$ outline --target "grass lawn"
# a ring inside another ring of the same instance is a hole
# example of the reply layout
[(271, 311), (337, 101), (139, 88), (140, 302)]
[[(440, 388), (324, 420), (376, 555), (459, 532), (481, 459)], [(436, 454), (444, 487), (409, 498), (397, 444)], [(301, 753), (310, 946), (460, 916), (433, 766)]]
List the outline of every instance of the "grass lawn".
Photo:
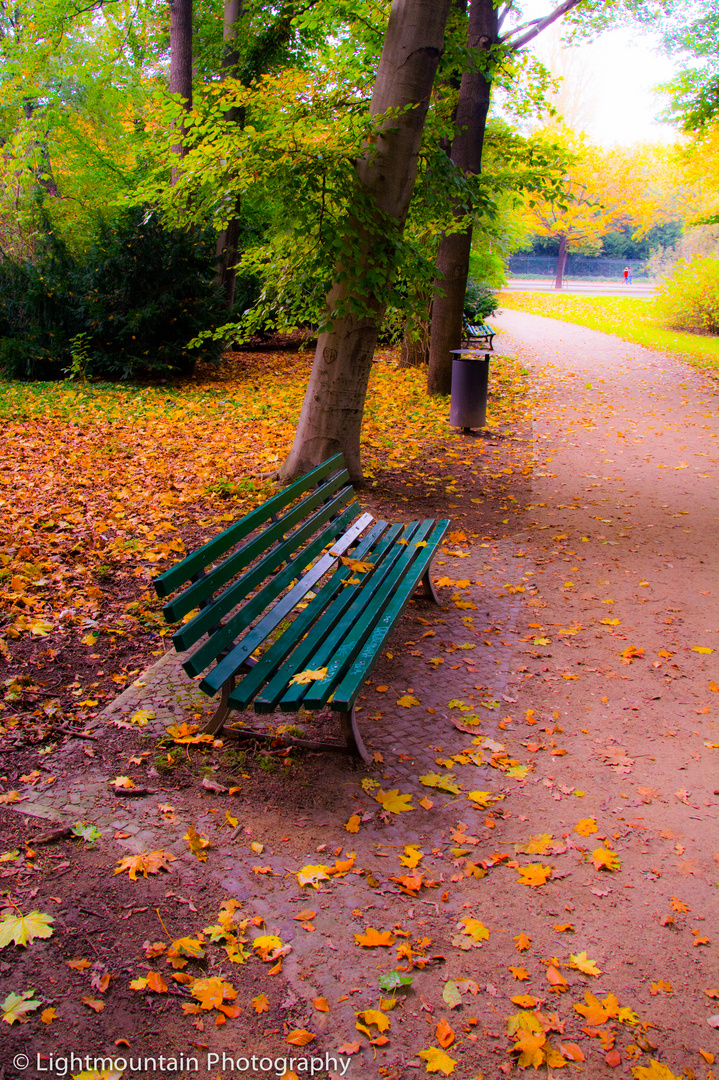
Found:
[(503, 307), (570, 322), (615, 335), (624, 340), (677, 356), (701, 371), (714, 375), (719, 374), (719, 337), (665, 329), (660, 324), (652, 302), (641, 298), (588, 296), (559, 294), (501, 292), (500, 299)]

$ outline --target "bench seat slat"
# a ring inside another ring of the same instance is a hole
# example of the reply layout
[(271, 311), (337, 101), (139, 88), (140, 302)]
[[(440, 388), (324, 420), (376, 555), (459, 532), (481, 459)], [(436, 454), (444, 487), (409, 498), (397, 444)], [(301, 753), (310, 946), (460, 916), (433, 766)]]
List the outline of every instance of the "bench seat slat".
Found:
[(351, 667), (335, 690), (331, 706), (334, 710), (348, 712), (351, 708), (356, 696), (373, 666), (385, 642), (390, 635), (420, 580), (427, 569), (450, 523), (446, 518), (437, 522), (427, 542), (427, 547), (415, 560), (367, 638), (360, 652), (354, 659)]
[[(205, 607), (189, 622), (173, 635), (173, 642), (178, 650), (186, 650), (219, 623), (222, 618), (245, 599), (264, 579), (285, 562), (291, 563), (295, 570), (294, 576), (300, 576), (294, 559), (305, 557), (300, 553), (291, 559), (292, 554), (322, 525), (341, 511), (343, 507), (354, 495), (353, 488), (349, 485), (306, 520), (280, 544), (273, 547), (262, 558), (216, 598), (212, 603)], [(361, 510), (356, 502), (353, 517)], [(306, 558), (299, 568), (306, 564)]]
[(281, 491), (224, 531), (156, 578), (153, 583), (158, 596), (164, 598), (186, 583), (212, 562), (238, 543), (275, 514), (333, 472), (345, 468), (343, 454), (336, 454)]
[(168, 623), (175, 622), (200, 605), (217, 590), (285, 535), (294, 526), (320, 505), (331, 498), (338, 488), (348, 484), (350, 475), (345, 470), (336, 474), (308, 495), (275, 522), (271, 523), (256, 536), (209, 573), (193, 584), (163, 608), (163, 614)]
[[(193, 676), (201, 673), (227, 648), (232, 646), (234, 639), (252, 623), (292, 580), (298, 576), (298, 568), (307, 564), (356, 517), (360, 509), (357, 503), (353, 502), (301, 551), (298, 559), (292, 561), (275, 575), (270, 582), (253, 597), (221, 628), (215, 631), (212, 635), (183, 665), (184, 671)], [(313, 532), (317, 526), (313, 526), (306, 531)]]
[[(322, 634), (322, 624), (333, 602), (343, 599), (345, 591), (342, 584), (352, 571), (341, 565), (302, 612), (298, 614), (291, 624), (243, 677), (229, 697), (231, 707), (238, 710), (245, 710), (263, 684), (274, 679), (278, 670), (294, 648), (290, 674), (286, 679), (283, 675), (280, 695), (289, 677), (302, 667), (304, 653), (309, 654), (314, 649), (317, 636)], [(387, 528), (387, 522), (379, 521), (373, 527), (368, 535), (361, 540), (353, 554), (353, 558), (360, 559), (366, 557), (376, 540)], [(244, 645), (250, 634), (239, 644)]]
[(399, 588), (404, 577), (420, 550), (415, 545), (424, 541), (434, 521), (412, 522), (401, 539), (408, 539), (409, 543), (405, 545), (395, 544), (400, 554), (393, 558), (388, 572), (383, 579), (374, 583), (368, 581), (364, 589), (358, 586), (356, 601), (348, 615), (349, 625), (344, 631), (333, 635), (326, 643), (325, 662), (321, 664), (313, 661), (311, 667), (328, 667), (326, 679), (298, 688), (305, 691), (300, 703), (292, 692), (297, 688), (293, 685), (280, 701), (280, 708), (284, 711), (292, 711), (301, 705), (307, 708), (316, 709), (323, 707), (350, 666), (385, 607), (389, 597)]
[[(255, 700), (255, 708), (258, 713), (272, 712), (283, 696), (288, 694), (297, 699), (299, 708), (300, 699), (308, 687), (299, 684), (290, 685), (291, 678), (303, 670), (324, 666), (324, 659), (327, 653), (325, 643), (329, 636), (343, 632), (337, 627), (351, 625), (356, 609), (354, 605), (357, 594), (355, 589), (343, 583), (352, 575), (343, 568), (334, 575), (332, 580), (334, 596), (331, 603), (312, 627), (312, 632), (299, 645), (287, 662), (276, 673)], [(364, 558), (375, 561), (375, 573), (392, 547), (402, 528), (401, 524), (388, 527), (374, 548), (366, 552)], [(353, 614), (346, 614), (351, 606)]]
[(366, 513), (356, 520), (344, 534), (334, 540), (331, 550), (320, 557), (314, 565), (259, 621), (208, 674), (200, 685), (200, 690), (213, 696), (228, 679), (234, 675), (246, 660), (296, 606), (302, 599), (331, 568), (339, 558), (374, 520), (370, 514)]

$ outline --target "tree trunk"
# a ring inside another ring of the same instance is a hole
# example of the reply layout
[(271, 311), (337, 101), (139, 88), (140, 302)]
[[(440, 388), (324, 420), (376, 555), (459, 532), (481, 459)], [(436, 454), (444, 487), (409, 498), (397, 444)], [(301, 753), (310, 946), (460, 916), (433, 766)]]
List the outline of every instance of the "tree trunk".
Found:
[[(358, 195), (365, 203), (362, 226), (349, 219), (346, 225), (346, 250), (359, 252), (353, 264), (338, 265), (334, 284), (326, 300), (330, 327), (319, 336), (314, 362), (293, 446), (279, 473), (285, 481), (301, 474), (333, 453), (343, 451), (352, 480), (361, 480), (360, 431), (367, 386), (387, 289), (395, 270), (395, 243), (404, 226), (415, 181), (420, 144), (436, 70), (443, 50), (444, 31), (451, 0), (393, 0), (370, 108), (371, 116), (398, 109), (397, 118), (387, 121), (356, 164)], [(350, 305), (359, 297), (367, 311), (358, 315)], [(363, 283), (368, 269), (373, 270), (372, 286)], [(382, 280), (374, 280), (379, 269)]]
[(429, 358), (429, 325), (428, 320), (418, 320), (414, 318), (408, 321), (400, 350), (400, 356), (398, 364), (400, 368), (420, 367), (427, 363)]
[(560, 238), (560, 243), (557, 261), (557, 267), (554, 287), (559, 291), (562, 287), (563, 277), (567, 259), (567, 238), (566, 234), (562, 234)]
[[(471, 222), (468, 228), (442, 236), (437, 257), (437, 273), (432, 311), (428, 388), (429, 394), (448, 394), (451, 389), (452, 356), (450, 350), (461, 347), (462, 318), (469, 267), (472, 236)], [(456, 133), (452, 145), (451, 157), (455, 165), (466, 173), (475, 174), (481, 171), (482, 149), (490, 100), (491, 80), (479, 70), (463, 73), (456, 115)], [(468, 46), (481, 52), (487, 52), (498, 41), (498, 11), (492, 0), (471, 0), (468, 31)], [(457, 218), (466, 216), (466, 208), (457, 206)]]
[[(179, 95), (183, 100), (183, 108), (189, 112), (192, 106), (192, 0), (170, 0), (170, 76), (169, 89), (170, 93)], [(185, 148), (182, 139), (171, 148), (178, 157), (184, 156)]]
[[(236, 266), (239, 256), (238, 245), (240, 226), (240, 215), (241, 202), (238, 196), (234, 204), (233, 215), (228, 222), (227, 228), (218, 234), (216, 253), (216, 276), (218, 285), (223, 289), (228, 310), (233, 309), (236, 279)], [(243, 0), (225, 0), (223, 28), (223, 38), (222, 77), (232, 73), (239, 61), (239, 50), (237, 46), (237, 35), (243, 10)], [(234, 107), (225, 114), (225, 119), (243, 126), (245, 109), (238, 107)]]

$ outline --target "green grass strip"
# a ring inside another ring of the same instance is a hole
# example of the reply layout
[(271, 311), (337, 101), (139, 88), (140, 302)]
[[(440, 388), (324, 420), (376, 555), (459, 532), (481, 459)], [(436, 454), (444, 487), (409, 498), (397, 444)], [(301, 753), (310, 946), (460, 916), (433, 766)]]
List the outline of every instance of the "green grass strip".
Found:
[(689, 363), (695, 368), (708, 374), (719, 375), (719, 337), (682, 331), (668, 330), (661, 326), (652, 301), (640, 298), (521, 292), (504, 292), (499, 295), (502, 307), (569, 322), (614, 335), (624, 340), (655, 350), (670, 354)]

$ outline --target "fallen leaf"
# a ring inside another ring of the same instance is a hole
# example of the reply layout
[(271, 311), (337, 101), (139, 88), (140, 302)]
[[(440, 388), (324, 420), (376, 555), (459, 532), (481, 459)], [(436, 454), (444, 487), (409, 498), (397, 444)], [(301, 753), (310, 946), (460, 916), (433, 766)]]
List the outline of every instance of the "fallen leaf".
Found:
[(440, 1072), (447, 1076), (454, 1072), (456, 1061), (447, 1055), (442, 1049), (431, 1047), (418, 1053), (419, 1057), (426, 1062), (426, 1071), (429, 1073)]
[(414, 808), (411, 804), (412, 794), (400, 794), (398, 789), (393, 789), (387, 792), (383, 791), (381, 787), (375, 796), (376, 801), (382, 806), (384, 810), (397, 814), (406, 811), (412, 811)]
[(288, 1034), (286, 1041), (292, 1045), (300, 1047), (305, 1046), (315, 1039), (316, 1036), (305, 1029), (295, 1029)]
[(514, 937), (515, 947), (520, 952), (527, 950), (533, 941), (522, 932), (518, 935)]
[(395, 940), (390, 931), (379, 931), (373, 928), (367, 928), (364, 934), (354, 934), (356, 945), (363, 947), (389, 947), (393, 945)]
[(551, 866), (538, 864), (531, 864), (523, 867), (519, 867), (519, 872), (520, 876), (518, 880), (520, 884), (535, 888), (544, 886), (551, 877), (553, 868)]
[(105, 1007), (106, 1003), (103, 1001), (98, 999), (94, 999), (88, 996), (86, 996), (81, 999), (82, 1003), (97, 1013), (101, 1012)]
[(352, 814), (344, 827), (348, 833), (356, 833), (359, 831), (361, 820), (360, 815), (356, 814)]
[(592, 976), (597, 976), (601, 974), (601, 970), (596, 966), (596, 962), (588, 959), (586, 951), (583, 951), (576, 954), (570, 954), (570, 967), (583, 973)]
[(113, 872), (114, 876), (127, 870), (131, 880), (135, 881), (139, 872), (147, 879), (148, 874), (156, 874), (162, 869), (170, 871), (169, 863), (177, 860), (175, 856), (162, 850), (152, 851), (135, 855), (127, 856), (120, 861)]
[(321, 996), (312, 999), (312, 1003), (315, 1009), (321, 1012), (330, 1012), (330, 1007), (325, 997)]
[(3, 1021), (12, 1026), (15, 1022), (24, 1023), (29, 1019), (28, 1013), (38, 1010), (42, 1002), (33, 999), (34, 990), (28, 990), (20, 994), (11, 992), (4, 1001), (0, 1003)]
[(203, 862), (207, 861), (208, 856), (206, 850), (210, 845), (210, 841), (206, 838), (201, 836), (191, 824), (183, 838), (188, 842), (191, 852), (198, 860)]
[(596, 870), (600, 871), (603, 870), (614, 872), (620, 870), (621, 865), (618, 856), (612, 851), (601, 847), (594, 850), (592, 854), (593, 864)]
[(252, 998), (251, 1001), (252, 1006), (256, 1014), (259, 1015), (267, 1011), (268, 1013), (270, 1005), (269, 1000), (266, 995), (263, 993)]
[(325, 666), (324, 668), (314, 670), (308, 669), (294, 675), (290, 680), (290, 685), (295, 684), (303, 685), (308, 684), (314, 681), (323, 681), (327, 676), (328, 670)]
[(455, 1038), (455, 1032), (443, 1017), (437, 1024), (435, 1033), (438, 1041), (443, 1049), (448, 1048), (453, 1042)]
[(13, 912), (5, 912), (0, 923), (0, 950), (12, 942), (25, 947), (36, 938), (49, 938), (53, 933), (52, 924), (54, 920), (52, 916), (35, 910), (26, 916), (17, 915)]
[(592, 818), (581, 819), (573, 829), (582, 837), (587, 837), (597, 832), (598, 830), (596, 820)]

